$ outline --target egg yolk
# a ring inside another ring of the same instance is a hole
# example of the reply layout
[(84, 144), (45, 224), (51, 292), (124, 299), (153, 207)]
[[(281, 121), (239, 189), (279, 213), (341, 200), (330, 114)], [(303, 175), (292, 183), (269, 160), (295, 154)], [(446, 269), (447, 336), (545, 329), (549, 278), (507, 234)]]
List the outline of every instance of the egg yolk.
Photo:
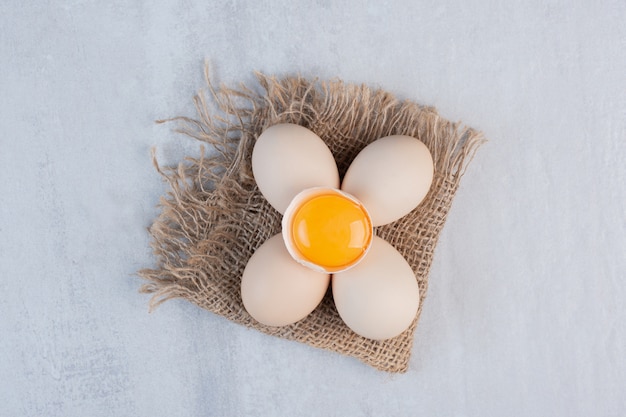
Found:
[(292, 239), (297, 249), (304, 258), (313, 263), (326, 268), (339, 268), (349, 266), (361, 257), (370, 245), (372, 237), (372, 225), (368, 214), (362, 206), (346, 197), (339, 194), (322, 194), (305, 201), (294, 213), (292, 224)]

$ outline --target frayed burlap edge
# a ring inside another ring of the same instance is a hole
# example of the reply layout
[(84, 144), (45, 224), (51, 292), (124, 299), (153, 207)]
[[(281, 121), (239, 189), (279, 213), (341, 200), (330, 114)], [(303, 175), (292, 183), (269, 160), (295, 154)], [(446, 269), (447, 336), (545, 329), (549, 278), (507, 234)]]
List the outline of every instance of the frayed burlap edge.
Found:
[[(297, 76), (278, 78), (256, 73), (261, 93), (242, 85), (237, 89), (212, 86), (207, 67), (205, 73), (209, 91), (195, 96), (197, 118), (178, 117), (179, 131), (209, 145), (213, 153), (195, 158), (188, 157), (175, 168), (160, 168), (154, 158), (156, 168), (169, 183), (170, 189), (160, 201), (161, 213), (151, 226), (152, 246), (158, 262), (156, 268), (140, 270), (139, 275), (149, 281), (140, 291), (153, 294), (150, 304), (151, 309), (170, 299), (182, 298), (233, 321), (269, 334), (352, 356), (380, 370), (391, 372), (405, 372), (408, 368), (414, 333), (427, 291), (428, 275), (437, 241), (461, 178), (469, 162), (484, 139), (481, 133), (440, 117), (435, 109), (396, 99), (391, 93), (361, 85), (350, 85), (338, 80), (326, 81), (310, 80)], [(252, 319), (241, 304), (240, 278), (248, 260), (256, 249), (270, 237), (280, 232), (280, 214), (274, 210), (258, 191), (251, 170), (251, 153), (255, 140), (263, 130), (275, 123), (295, 123), (311, 129), (325, 141), (335, 157), (342, 177), (356, 154), (369, 143), (381, 137), (396, 134), (412, 135), (425, 143), (432, 153), (435, 169), (434, 181), (427, 197), (413, 212), (392, 224), (377, 228), (376, 233), (397, 248), (413, 268), (420, 288), (420, 308), (410, 328), (397, 337), (384, 341), (373, 341), (354, 334), (341, 320), (335, 308), (330, 290), (316, 310), (298, 323), (278, 328), (264, 326)]]

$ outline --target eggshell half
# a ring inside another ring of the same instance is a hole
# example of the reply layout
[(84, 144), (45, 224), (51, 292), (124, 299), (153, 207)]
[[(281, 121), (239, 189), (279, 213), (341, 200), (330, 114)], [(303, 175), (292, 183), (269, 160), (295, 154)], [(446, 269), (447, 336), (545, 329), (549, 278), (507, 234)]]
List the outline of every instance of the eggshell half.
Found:
[(333, 155), (323, 140), (310, 130), (301, 126), (293, 124), (278, 124), (268, 128), (260, 135), (255, 144), (252, 156), (252, 169), (255, 180), (262, 194), (274, 208), (283, 214), (291, 201), (302, 190), (313, 187), (339, 188), (339, 174)]
[[(363, 205), (352, 196), (342, 190), (314, 187), (303, 191), (296, 195), (286, 210), (282, 222), (282, 234), (287, 250), (294, 260), (308, 268), (312, 269), (319, 272), (334, 273), (344, 271), (352, 267), (359, 262), (366, 256), (371, 244), (371, 238), (373, 238), (373, 229), (369, 215)], [(293, 219), (296, 211), (303, 203), (318, 195), (328, 195), (333, 194), (340, 195), (357, 205), (363, 210), (368, 222), (369, 228), (368, 232), (369, 240), (365, 245), (363, 252), (357, 259), (343, 265), (332, 267), (316, 264), (310, 261), (303, 255), (299, 251), (293, 237)]]
[(427, 147), (420, 141), (412, 137), (401, 135), (393, 135), (376, 140), (363, 149), (353, 161), (344, 178), (341, 189), (355, 196), (367, 208), (375, 227), (390, 223), (404, 216), (417, 207), (427, 194), (432, 183), (434, 170), (433, 159)]
[(391, 245), (379, 237), (374, 237), (369, 253), (362, 261), (350, 270), (332, 275), (332, 288), (334, 301), (340, 316), (347, 326), (356, 333), (369, 339), (382, 340), (397, 336), (408, 328), (417, 314), (419, 303), (419, 288), (414, 274), (410, 266), (401, 254)]
[(330, 278), (328, 274), (314, 271), (298, 263), (291, 257), (286, 248), (281, 233), (267, 240), (253, 255), (248, 262), (242, 276), (241, 291), (242, 300), (245, 308), (252, 317), (261, 323), (270, 326), (285, 326), (301, 320), (314, 310), (323, 298), (328, 287)]

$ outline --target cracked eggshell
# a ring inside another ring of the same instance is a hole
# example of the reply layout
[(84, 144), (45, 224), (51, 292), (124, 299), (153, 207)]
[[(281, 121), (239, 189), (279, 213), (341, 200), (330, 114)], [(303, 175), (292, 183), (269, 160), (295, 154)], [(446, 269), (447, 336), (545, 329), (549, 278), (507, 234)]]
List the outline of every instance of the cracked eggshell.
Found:
[[(304, 266), (318, 272), (329, 273), (335, 273), (344, 271), (353, 267), (361, 261), (367, 254), (370, 248), (374, 233), (370, 217), (364, 205), (353, 196), (339, 189), (319, 187), (314, 187), (302, 191), (295, 196), (285, 211), (282, 221), (282, 234), (285, 245), (289, 253), (295, 261)], [(308, 260), (298, 249), (292, 236), (294, 215), (303, 203), (317, 196), (333, 194), (340, 195), (358, 206), (365, 213), (369, 226), (367, 233), (369, 236), (369, 240), (360, 256), (347, 264), (336, 267), (329, 267), (316, 264)]]

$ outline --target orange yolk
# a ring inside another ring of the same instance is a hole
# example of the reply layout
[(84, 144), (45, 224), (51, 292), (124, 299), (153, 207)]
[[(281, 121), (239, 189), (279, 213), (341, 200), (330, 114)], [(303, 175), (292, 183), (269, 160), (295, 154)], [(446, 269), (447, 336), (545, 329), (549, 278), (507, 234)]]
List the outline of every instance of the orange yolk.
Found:
[(320, 266), (330, 268), (345, 267), (349, 266), (360, 258), (368, 248), (372, 238), (372, 225), (368, 214), (362, 206), (351, 200), (339, 194), (322, 194), (313, 197), (302, 204), (294, 213), (292, 224), (292, 238), (295, 245), (300, 254), (309, 261)]

